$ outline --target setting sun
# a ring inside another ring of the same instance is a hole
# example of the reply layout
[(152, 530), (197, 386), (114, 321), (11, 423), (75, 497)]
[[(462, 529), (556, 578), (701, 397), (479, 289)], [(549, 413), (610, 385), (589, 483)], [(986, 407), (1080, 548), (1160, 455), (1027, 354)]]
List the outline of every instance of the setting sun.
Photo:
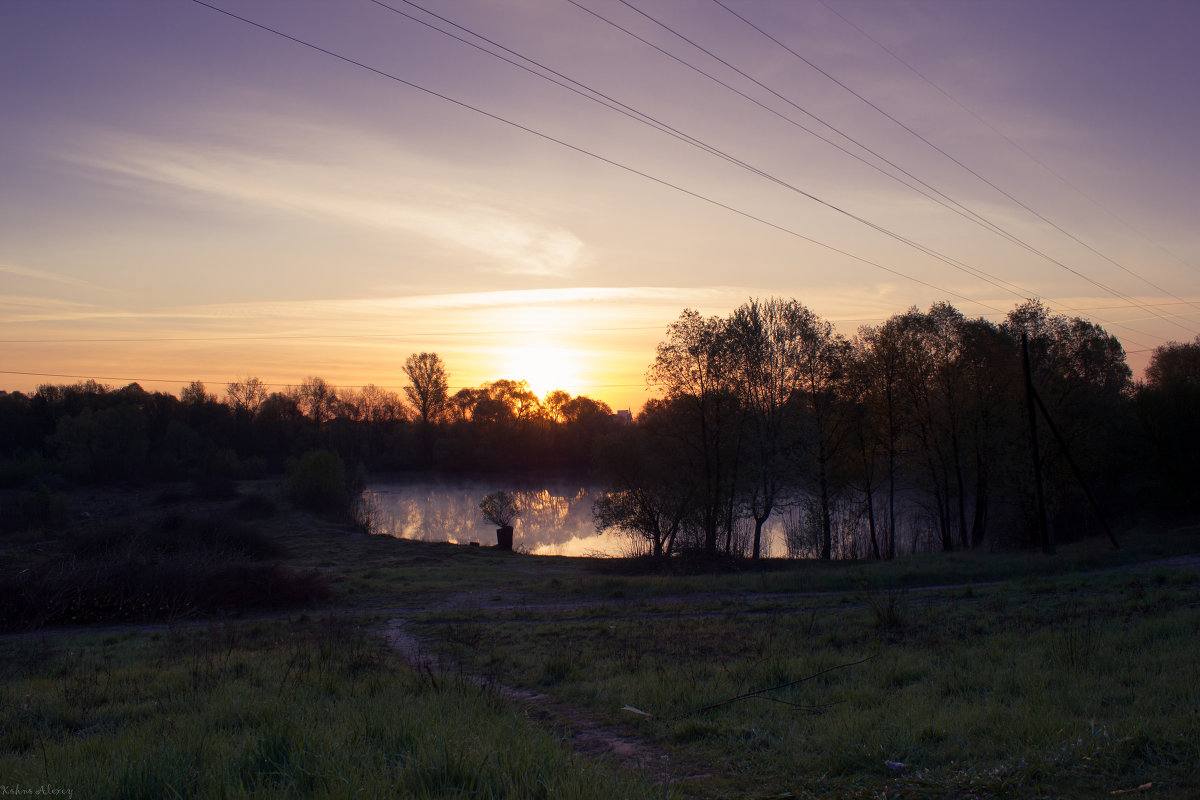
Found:
[(502, 376), (518, 380), (525, 380), (538, 398), (544, 398), (546, 394), (559, 388), (574, 395), (587, 392), (581, 390), (581, 373), (578, 352), (548, 344), (522, 346), (509, 351), (503, 362)]

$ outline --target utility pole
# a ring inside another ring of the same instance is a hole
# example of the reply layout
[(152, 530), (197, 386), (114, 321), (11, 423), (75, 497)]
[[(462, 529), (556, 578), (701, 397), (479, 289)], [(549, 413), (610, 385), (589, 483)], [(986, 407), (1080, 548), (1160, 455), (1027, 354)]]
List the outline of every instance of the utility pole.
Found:
[(1027, 333), (1022, 330), (1022, 356), (1030, 434), (1032, 463), (1036, 488), (1038, 533), (1043, 551), (1048, 554), (1054, 554), (1054, 548), (1048, 524), (1044, 498), (1044, 492), (1037, 432), (1037, 424), (1034, 392), (1029, 354)]

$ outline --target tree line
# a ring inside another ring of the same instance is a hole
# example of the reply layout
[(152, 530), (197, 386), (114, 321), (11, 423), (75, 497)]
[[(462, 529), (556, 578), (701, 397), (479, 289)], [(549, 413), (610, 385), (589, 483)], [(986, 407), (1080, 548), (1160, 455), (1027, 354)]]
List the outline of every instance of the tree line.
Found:
[(594, 440), (614, 424), (611, 408), (598, 400), (557, 391), (539, 399), (524, 381), (499, 380), (449, 393), (447, 367), (435, 353), (416, 353), (401, 366), (409, 382), (401, 393), (370, 385), (358, 389), (338, 388), (319, 376), (274, 391), (256, 376), (230, 381), (221, 397), (196, 380), (176, 394), (145, 390), (136, 382), (117, 389), (91, 380), (69, 385), (41, 385), (33, 393), (0, 392), (0, 485), (18, 486), (53, 474), (80, 483), (110, 483), (167, 480), (227, 481), (281, 473), (289, 461), (318, 448), (336, 453), (349, 465), (359, 464), (371, 471), (437, 470), (455, 472), (550, 470), (584, 475), (590, 468)]
[(1094, 323), (1053, 313), (1038, 300), (1017, 305), (1000, 324), (966, 317), (947, 302), (905, 312), (847, 338), (795, 299), (752, 299), (723, 318), (685, 310), (668, 329), (646, 377), (662, 394), (648, 403), (633, 427), (615, 432), (598, 458), (610, 488), (595, 505), (598, 526), (623, 533), (652, 555), (668, 555), (681, 549), (761, 556), (763, 528), (773, 516), (788, 510), (788, 554), (820, 558), (892, 558), (901, 550), (1031, 546), (1093, 534), (1122, 512), (1196, 509), (1200, 429), (1200, 338), (1193, 344), (1169, 343), (1155, 351), (1145, 382), (1135, 383), (1120, 342)]
[[(0, 392), (0, 486), (25, 486), (56, 475), (74, 482), (225, 481), (280, 473), (303, 454), (323, 448), (369, 470), (569, 474), (589, 477), (606, 487), (593, 508), (598, 527), (628, 536), (638, 550), (662, 556), (685, 550), (761, 556), (766, 528), (784, 519), (788, 555), (822, 558), (889, 557), (915, 550), (1026, 546), (1091, 534), (1124, 513), (1155, 511), (1194, 513), (1200, 505), (1200, 342), (1165, 344), (1154, 352), (1144, 382), (1135, 382), (1119, 341), (1094, 323), (1053, 313), (1037, 300), (1020, 304), (1000, 323), (968, 318), (947, 302), (905, 312), (847, 337), (795, 299), (752, 299), (722, 318), (685, 310), (667, 329), (646, 375), (656, 394), (630, 424), (623, 424), (602, 401), (556, 390), (539, 399), (522, 380), (498, 380), (450, 393), (448, 367), (436, 353), (414, 353), (399, 367), (407, 381), (401, 393), (371, 385), (349, 390), (316, 377), (276, 390), (254, 376), (234, 380), (220, 397), (196, 380), (175, 394), (95, 383), (39, 386), (33, 393)], [(1023, 341), (1028, 353), (1029, 394), (1023, 374)]]

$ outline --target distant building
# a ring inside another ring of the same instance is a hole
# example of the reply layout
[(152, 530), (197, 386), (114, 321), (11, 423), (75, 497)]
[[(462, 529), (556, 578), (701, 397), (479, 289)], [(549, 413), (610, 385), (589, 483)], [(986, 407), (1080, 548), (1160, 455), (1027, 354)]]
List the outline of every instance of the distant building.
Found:
[(633, 419), (631, 411), (629, 409), (617, 410), (614, 416), (620, 423), (631, 424)]

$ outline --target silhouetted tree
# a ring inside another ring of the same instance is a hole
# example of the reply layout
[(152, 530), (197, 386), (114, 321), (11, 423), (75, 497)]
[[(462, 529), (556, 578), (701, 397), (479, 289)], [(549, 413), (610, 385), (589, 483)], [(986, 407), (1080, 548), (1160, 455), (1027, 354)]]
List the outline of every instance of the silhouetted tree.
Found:
[(205, 385), (202, 381), (196, 380), (191, 382), (186, 386), (181, 389), (180, 400), (182, 403), (194, 405), (202, 405), (206, 403), (216, 401), (216, 396), (208, 393), (206, 389)]
[[(1115, 497), (1128, 480), (1129, 461), (1124, 456), (1131, 448), (1132, 420), (1128, 401), (1133, 389), (1132, 374), (1119, 341), (1093, 322), (1052, 313), (1041, 301), (1032, 300), (1015, 307), (1001, 327), (1018, 348), (1022, 331), (1027, 335), (1034, 386), (1072, 456), (1097, 494)], [(1053, 439), (1041, 442), (1043, 472), (1046, 478), (1047, 504), (1061, 536), (1072, 536), (1093, 517), (1060, 445)]]
[(1192, 343), (1170, 342), (1155, 349), (1146, 371), (1146, 382), (1139, 387), (1135, 397), (1137, 415), (1146, 448), (1145, 488), (1165, 510), (1195, 513), (1200, 507), (1200, 431), (1200, 336)]
[(411, 383), (403, 388), (422, 423), (426, 427), (440, 420), (447, 404), (448, 376), (444, 363), (436, 353), (424, 352), (410, 355), (406, 360), (403, 369)]
[(473, 418), (478, 420), (499, 423), (536, 419), (540, 414), (540, 402), (525, 380), (498, 379), (484, 384), (482, 388), (485, 396), (477, 398)]
[(816, 471), (821, 530), (820, 559), (832, 558), (832, 468), (845, 439), (848, 418), (844, 411), (843, 390), (851, 343), (833, 329), (832, 324), (800, 305), (794, 322), (799, 389), (793, 401), (800, 405), (807, 417), (808, 440), (804, 447)]
[(290, 388), (288, 393), (294, 398), (298, 409), (313, 422), (318, 430), (327, 422), (337, 416), (338, 410), (338, 396), (335, 388), (324, 379), (319, 377), (309, 377), (299, 386)]
[(699, 496), (705, 488), (687, 462), (688, 453), (677, 445), (690, 435), (685, 429), (693, 424), (691, 410), (683, 408), (683, 400), (651, 400), (639, 416), (636, 425), (616, 428), (598, 446), (598, 464), (601, 476), (608, 488), (593, 504), (593, 516), (598, 531), (615, 530), (638, 545), (648, 546), (651, 556), (670, 556), (688, 521), (696, 519), (698, 509), (704, 508)]
[(699, 530), (705, 553), (715, 554), (720, 533), (732, 534), (734, 492), (737, 484), (737, 470), (742, 414), (733, 386), (733, 357), (723, 321), (716, 317), (705, 318), (688, 308), (668, 328), (666, 340), (658, 345), (656, 358), (647, 375), (648, 381), (663, 391), (672, 413), (682, 416), (688, 422), (671, 428), (680, 438), (673, 445), (687, 460), (686, 467), (698, 480), (694, 521)]
[(1145, 374), (1145, 385), (1152, 389), (1186, 386), (1200, 386), (1200, 335), (1192, 343), (1170, 342), (1155, 348)]
[(862, 426), (862, 432), (854, 438), (861, 465), (860, 479), (866, 495), (873, 550), (877, 548), (876, 526), (873, 502), (874, 479), (877, 459), (882, 459), (883, 478), (887, 483), (887, 513), (883, 536), (884, 542), (881, 555), (891, 560), (896, 554), (897, 484), (901, 457), (903, 426), (900, 391), (904, 362), (902, 334), (894, 318), (876, 327), (865, 327), (860, 330), (854, 345), (852, 391), (857, 397), (859, 407), (855, 423)]
[(541, 403), (542, 414), (551, 422), (560, 423), (565, 421), (564, 406), (571, 401), (571, 395), (565, 391), (560, 389), (548, 392)]
[(424, 464), (429, 465), (433, 460), (433, 425), (446, 417), (448, 412), (451, 418), (465, 419), (466, 410), (465, 403), (450, 404), (448, 394), (448, 373), (442, 360), (436, 353), (423, 352), (411, 355), (406, 359), (403, 369), (410, 382), (404, 390), (420, 421), (421, 452)]
[(794, 467), (801, 422), (797, 413), (800, 407), (796, 400), (804, 385), (801, 368), (804, 360), (801, 350), (811, 313), (796, 301), (773, 298), (765, 301), (752, 300), (735, 310), (729, 319), (725, 331), (733, 357), (731, 365), (739, 400), (745, 407), (746, 432), (741, 496), (754, 523), (752, 558), (760, 558), (762, 529), (781, 500), (795, 485)]
[(257, 377), (250, 376), (243, 380), (230, 382), (226, 387), (227, 402), (237, 411), (247, 413), (252, 416), (256, 413), (266, 399), (268, 394), (264, 383)]

